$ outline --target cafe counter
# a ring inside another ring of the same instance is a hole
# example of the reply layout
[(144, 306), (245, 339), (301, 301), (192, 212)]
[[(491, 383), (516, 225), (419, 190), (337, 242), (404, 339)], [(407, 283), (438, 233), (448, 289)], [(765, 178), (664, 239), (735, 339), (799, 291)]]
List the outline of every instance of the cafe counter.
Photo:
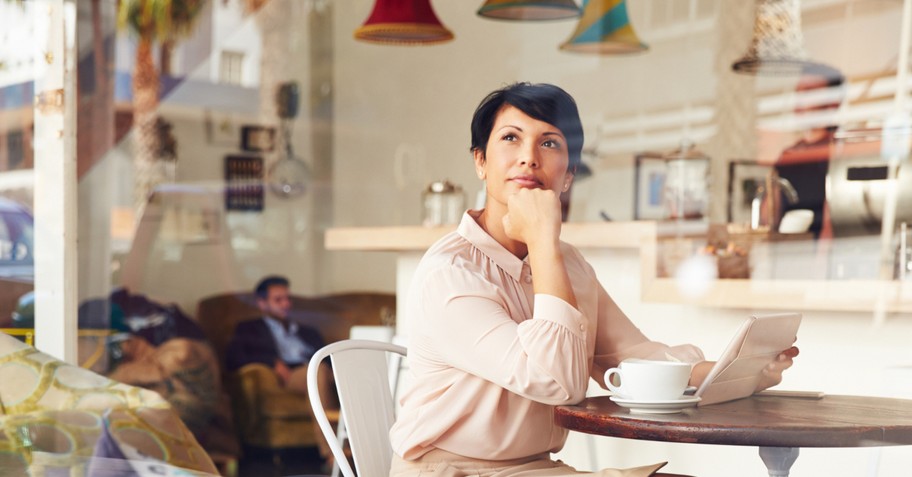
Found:
[[(625, 269), (631, 276), (639, 274), (641, 301), (656, 303), (685, 304), (705, 307), (805, 311), (837, 311), (887, 313), (912, 313), (912, 281), (862, 279), (846, 280), (777, 278), (761, 272), (752, 274), (752, 278), (717, 278), (699, 273), (678, 273), (674, 276), (664, 276), (659, 258), (660, 252), (671, 237), (654, 222), (650, 221), (628, 222), (565, 223), (561, 239), (578, 247), (592, 263), (599, 275), (616, 273), (617, 267), (612, 267), (613, 261), (625, 257), (638, 261), (638, 270)], [(397, 253), (397, 291), (404, 291), (421, 256), (428, 247), (454, 227), (393, 226), (389, 227), (342, 227), (328, 229), (325, 238), (325, 249), (337, 251), (372, 251), (393, 252)], [(794, 268), (815, 267), (813, 256), (789, 258)], [(697, 233), (684, 238), (696, 243), (706, 243)], [(763, 259), (754, 257), (754, 269), (764, 269)], [(763, 257), (761, 246), (755, 250), (757, 256)], [(704, 260), (719, 260), (716, 256), (709, 255)]]

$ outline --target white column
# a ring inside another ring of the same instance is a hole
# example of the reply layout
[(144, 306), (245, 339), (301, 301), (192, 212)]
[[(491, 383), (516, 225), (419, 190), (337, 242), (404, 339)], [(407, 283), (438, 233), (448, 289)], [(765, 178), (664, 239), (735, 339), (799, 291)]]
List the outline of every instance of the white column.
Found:
[(43, 0), (30, 5), (36, 34), (35, 55), (34, 149), (35, 159), (34, 213), (35, 219), (35, 310), (36, 348), (72, 364), (77, 362), (77, 210), (75, 82), (75, 44), (76, 10), (74, 0)]

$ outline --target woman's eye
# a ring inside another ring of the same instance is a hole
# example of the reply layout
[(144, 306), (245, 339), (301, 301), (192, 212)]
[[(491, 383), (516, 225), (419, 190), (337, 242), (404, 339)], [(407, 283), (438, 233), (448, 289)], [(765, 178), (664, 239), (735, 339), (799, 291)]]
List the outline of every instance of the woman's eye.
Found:
[(514, 134), (510, 133), (506, 134), (502, 137), (502, 140), (509, 141), (514, 141), (516, 140), (516, 136)]
[(561, 144), (557, 141), (553, 140), (548, 140), (544, 141), (543, 146), (549, 148), (560, 148)]

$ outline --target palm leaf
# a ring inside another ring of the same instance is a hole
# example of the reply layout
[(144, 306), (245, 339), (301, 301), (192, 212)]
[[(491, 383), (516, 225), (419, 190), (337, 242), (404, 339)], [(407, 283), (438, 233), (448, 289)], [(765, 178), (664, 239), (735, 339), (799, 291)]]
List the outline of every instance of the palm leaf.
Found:
[(189, 36), (195, 28), (199, 15), (206, 3), (206, 0), (121, 0), (118, 7), (118, 23), (121, 28), (126, 29), (139, 36), (148, 38), (155, 41), (175, 40)]

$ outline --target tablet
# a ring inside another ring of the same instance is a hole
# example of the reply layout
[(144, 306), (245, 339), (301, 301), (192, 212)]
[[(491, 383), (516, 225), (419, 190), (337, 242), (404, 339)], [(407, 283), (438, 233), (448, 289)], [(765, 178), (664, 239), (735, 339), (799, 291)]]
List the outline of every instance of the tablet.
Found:
[(795, 342), (802, 315), (798, 313), (777, 313), (779, 314), (757, 315), (748, 317), (738, 330), (695, 394), (701, 398), (699, 405), (705, 405), (723, 402), (750, 396), (759, 384), (762, 370), (783, 351), (791, 347)]

